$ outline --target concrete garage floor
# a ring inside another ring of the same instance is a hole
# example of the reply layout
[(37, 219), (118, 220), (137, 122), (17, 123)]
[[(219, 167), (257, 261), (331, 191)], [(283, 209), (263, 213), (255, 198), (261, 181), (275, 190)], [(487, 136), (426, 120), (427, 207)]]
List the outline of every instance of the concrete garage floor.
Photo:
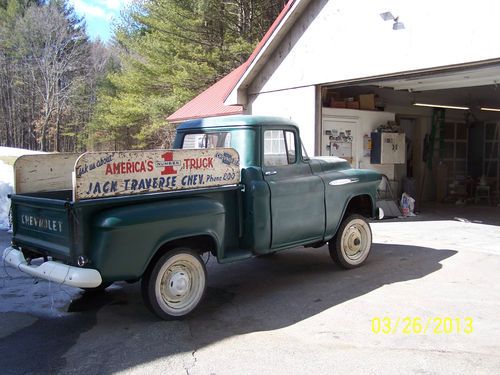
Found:
[[(345, 272), (332, 264), (326, 249), (293, 249), (268, 258), (259, 258), (228, 265), (219, 265), (212, 259), (209, 264), (209, 289), (201, 307), (191, 318), (178, 322), (157, 321), (142, 305), (138, 285), (117, 284), (100, 296), (85, 295), (76, 290), (43, 282), (34, 285), (32, 280), (13, 270), (0, 270), (0, 366), (2, 374), (39, 373), (83, 374), (257, 374), (352, 373), (356, 374), (449, 373), (499, 374), (500, 365), (500, 208), (440, 206), (425, 208), (418, 218), (373, 222), (374, 247), (365, 267)], [(420, 318), (423, 324), (430, 323), (426, 334), (403, 333), (404, 317)], [(391, 318), (391, 333), (373, 333), (372, 319)], [(453, 333), (438, 333), (433, 318), (453, 318)], [(472, 319), (472, 333), (464, 333), (466, 316)], [(0, 245), (4, 248), (8, 242), (8, 233), (0, 232)], [(462, 324), (457, 333), (456, 318)]]

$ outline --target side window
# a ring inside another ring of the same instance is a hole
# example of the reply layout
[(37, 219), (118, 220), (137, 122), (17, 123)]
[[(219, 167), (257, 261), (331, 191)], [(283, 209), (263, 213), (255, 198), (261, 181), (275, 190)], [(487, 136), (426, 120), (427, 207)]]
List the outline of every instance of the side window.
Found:
[(292, 164), (296, 162), (295, 135), (292, 131), (276, 130), (266, 130), (264, 133), (264, 166), (278, 166)]

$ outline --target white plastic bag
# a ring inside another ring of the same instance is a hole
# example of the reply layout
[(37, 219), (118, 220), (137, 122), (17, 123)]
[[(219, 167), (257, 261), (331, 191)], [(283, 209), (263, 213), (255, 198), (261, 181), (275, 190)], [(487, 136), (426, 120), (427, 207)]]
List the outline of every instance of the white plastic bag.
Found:
[(403, 216), (416, 216), (414, 213), (414, 209), (415, 199), (414, 199), (409, 195), (407, 193), (403, 193), (401, 199), (400, 206), (401, 204), (401, 209)]

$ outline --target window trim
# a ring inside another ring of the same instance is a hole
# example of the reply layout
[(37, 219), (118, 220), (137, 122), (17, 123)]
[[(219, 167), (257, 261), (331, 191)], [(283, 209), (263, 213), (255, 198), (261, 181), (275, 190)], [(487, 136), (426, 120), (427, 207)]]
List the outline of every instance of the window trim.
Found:
[[(289, 130), (283, 130), (284, 139), (285, 143), (285, 149), (286, 153), (287, 165), (297, 164), (297, 155), (296, 138), (296, 133)], [(288, 131), (290, 133), (293, 135), (294, 145), (294, 152), (295, 150), (294, 157), (294, 162), (292, 163), (290, 163), (289, 158), (289, 144), (286, 136)]]
[[(298, 133), (296, 127), (287, 126), (283, 126), (278, 125), (274, 126), (262, 126), (261, 147), (261, 168), (268, 168), (285, 167), (295, 165), (302, 161), (301, 151), (298, 151), (297, 145), (298, 139)], [(285, 146), (286, 154), (284, 155), (287, 162), (286, 164), (278, 165), (265, 165), (265, 131), (281, 131), (283, 134)], [(286, 132), (292, 133), (294, 138), (295, 155), (295, 159), (293, 163), (289, 163), (288, 154), (288, 143), (286, 140)]]

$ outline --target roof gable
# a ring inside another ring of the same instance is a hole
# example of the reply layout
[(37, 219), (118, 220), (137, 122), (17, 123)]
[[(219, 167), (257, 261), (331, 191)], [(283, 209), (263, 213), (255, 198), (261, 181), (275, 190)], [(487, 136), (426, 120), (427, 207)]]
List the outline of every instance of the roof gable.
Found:
[[(472, 77), (466, 74), (449, 77), (451, 71), (498, 64), (500, 57), (500, 44), (491, 42), (490, 36), (500, 34), (500, 23), (493, 20), (491, 9), (498, 8), (499, 0), (486, 0), (478, 2), (474, 7), (453, 7), (453, 17), (449, 16), (450, 8), (446, 2), (436, 2), (432, 0), (422, 0), (418, 2), (399, 2), (397, 13), (405, 23), (406, 29), (395, 30), (379, 16), (389, 2), (364, 1), (361, 8), (357, 2), (343, 1), (315, 0), (308, 3), (302, 11), (296, 6), (273, 39), (273, 45), (261, 54), (261, 58), (248, 67), (244, 75), (227, 99), (226, 104), (248, 104), (257, 109), (252, 103), (262, 94), (282, 92), (299, 88), (326, 85), (376, 84), (385, 87), (385, 80), (390, 80), (394, 87), (401, 85), (416, 91), (426, 88), (421, 79), (422, 75), (442, 73), (444, 77), (438, 79), (440, 86), (445, 79), (447, 87), (450, 83), (461, 87), (472, 83)], [(481, 84), (495, 84), (500, 81), (497, 74), (490, 75), (485, 69), (480, 75), (487, 77)], [(439, 34), (439, 42), (430, 43)]]
[(265, 65), (268, 58), (279, 44), (288, 31), (300, 16), (311, 0), (290, 0), (272, 25), (250, 57), (247, 62), (248, 66), (225, 100), (225, 104), (230, 105), (234, 105), (238, 103), (246, 103), (247, 99), (244, 91), (248, 85), (259, 71)]

